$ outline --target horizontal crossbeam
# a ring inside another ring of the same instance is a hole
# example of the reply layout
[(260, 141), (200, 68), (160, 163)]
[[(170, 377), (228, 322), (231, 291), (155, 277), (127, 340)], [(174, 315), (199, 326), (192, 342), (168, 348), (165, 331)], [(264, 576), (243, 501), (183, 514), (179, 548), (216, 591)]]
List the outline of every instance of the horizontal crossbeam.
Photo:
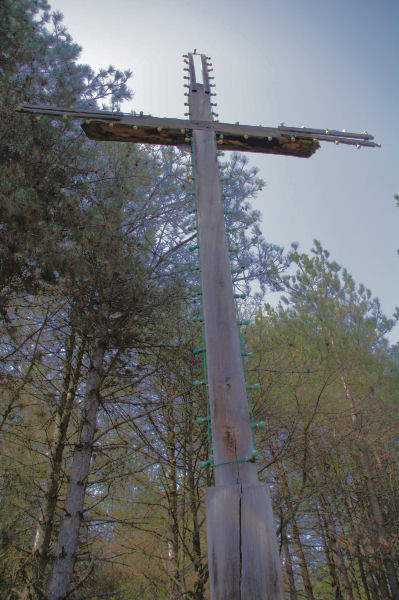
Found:
[(70, 118), (83, 120), (82, 127), (88, 137), (98, 141), (119, 141), (165, 145), (187, 146), (190, 142), (187, 136), (192, 130), (200, 130), (213, 131), (217, 137), (219, 147), (228, 150), (244, 151), (306, 157), (310, 157), (319, 147), (319, 141), (324, 141), (370, 147), (379, 146), (373, 141), (374, 137), (366, 132), (362, 134), (317, 129), (288, 127), (281, 125), (277, 127), (268, 127), (223, 123), (208, 121), (153, 117), (149, 115), (134, 115), (104, 111), (90, 111), (42, 105), (21, 104), (16, 108), (22, 112), (52, 117)]

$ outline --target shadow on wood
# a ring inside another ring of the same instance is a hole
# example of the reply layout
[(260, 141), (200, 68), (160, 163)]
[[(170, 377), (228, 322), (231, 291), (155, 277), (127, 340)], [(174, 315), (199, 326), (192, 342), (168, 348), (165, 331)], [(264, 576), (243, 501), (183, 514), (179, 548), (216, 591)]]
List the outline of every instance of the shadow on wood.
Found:
[[(83, 123), (82, 127), (88, 137), (98, 141), (112, 141), (142, 143), (161, 145), (190, 146), (186, 141), (187, 133), (179, 128), (173, 125), (173, 119), (148, 118), (136, 119), (140, 124), (135, 130), (130, 123), (108, 123), (104, 121), (90, 121), (90, 123)], [(226, 150), (244, 151), (302, 157), (307, 158), (311, 156), (319, 146), (318, 142), (311, 139), (301, 138), (299, 134), (293, 142), (288, 135), (273, 136), (269, 141), (267, 137), (259, 135), (262, 128), (248, 127), (237, 127), (220, 123), (216, 128), (214, 124), (209, 129), (213, 133), (215, 129), (223, 132), (223, 139), (221, 149)], [(178, 123), (183, 125), (187, 128), (191, 125), (195, 125), (199, 129), (204, 129), (201, 122), (191, 123), (182, 121)], [(243, 133), (234, 130), (241, 130), (245, 131), (250, 130), (252, 134), (245, 139)]]

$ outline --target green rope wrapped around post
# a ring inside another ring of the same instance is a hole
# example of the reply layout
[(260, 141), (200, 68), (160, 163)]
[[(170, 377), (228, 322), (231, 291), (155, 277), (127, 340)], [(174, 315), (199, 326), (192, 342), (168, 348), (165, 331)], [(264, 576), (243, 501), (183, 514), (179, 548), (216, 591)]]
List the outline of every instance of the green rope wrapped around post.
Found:
[[(265, 421), (255, 422), (250, 394), (250, 390), (255, 390), (260, 388), (259, 383), (251, 384), (248, 383), (246, 363), (245, 358), (253, 357), (254, 353), (245, 351), (240, 326), (250, 324), (245, 320), (241, 321), (239, 317), (239, 312), (237, 304), (237, 299), (245, 299), (247, 296), (243, 293), (234, 293), (234, 300), (236, 310), (241, 352), (243, 359), (243, 367), (246, 386), (248, 407), (250, 418), (250, 423), (252, 434), (253, 449), (249, 456), (217, 464), (214, 464), (211, 437), (211, 423), (209, 399), (206, 371), (206, 349), (204, 325), (202, 299), (202, 295), (201, 291), (190, 292), (193, 297), (200, 296), (200, 317), (193, 317), (193, 322), (202, 322), (202, 346), (193, 350), (194, 355), (203, 354), (203, 366), (204, 380), (193, 380), (193, 386), (198, 387), (205, 385), (206, 389), (206, 417), (197, 417), (196, 421), (198, 425), (207, 424), (208, 450), (210, 458), (205, 461), (200, 461), (200, 469), (207, 466), (216, 467), (234, 463), (247, 461), (254, 462), (259, 453), (256, 447), (255, 428), (265, 428)], [(229, 234), (238, 232), (236, 227), (226, 227), (228, 250), (233, 255), (239, 253), (239, 248), (231, 247)], [(190, 231), (198, 230), (198, 213), (197, 208), (190, 210), (190, 214), (196, 214), (196, 226), (190, 227)], [(199, 276), (200, 290), (202, 290), (200, 269), (197, 267), (190, 267), (191, 271), (198, 270)], [(198, 256), (200, 251), (199, 244), (189, 247), (190, 253), (198, 249)], [(242, 268), (232, 268), (231, 273), (242, 274)], [(221, 177), (220, 180), (222, 184), (229, 181), (229, 177)], [(224, 211), (224, 215), (231, 215), (235, 212), (229, 209)], [(224, 199), (229, 198), (230, 194), (223, 192), (222, 195)], [(235, 288), (235, 284), (233, 280), (233, 288)], [(215, 134), (216, 144), (218, 141)], [(224, 139), (221, 135), (219, 139)]]

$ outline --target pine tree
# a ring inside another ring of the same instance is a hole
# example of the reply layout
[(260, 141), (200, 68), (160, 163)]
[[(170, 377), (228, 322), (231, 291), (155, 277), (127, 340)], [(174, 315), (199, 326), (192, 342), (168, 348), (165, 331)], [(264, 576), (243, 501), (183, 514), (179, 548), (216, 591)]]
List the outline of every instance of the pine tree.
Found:
[[(397, 429), (397, 393), (394, 389), (396, 377), (392, 351), (384, 337), (396, 321), (382, 315), (379, 303), (363, 285), (356, 286), (351, 276), (328, 257), (328, 252), (316, 241), (312, 257), (294, 252), (293, 259), (299, 269), (287, 284), (286, 304), (259, 314), (249, 333), (250, 346), (260, 349), (251, 365), (261, 383), (261, 390), (267, 399), (256, 408), (262, 411), (260, 418), (267, 418), (266, 447), (265, 456), (274, 466), (276, 484), (286, 477), (291, 499), (287, 515), (288, 543), (296, 538), (293, 515), (301, 533), (308, 541), (306, 562), (314, 584), (315, 571), (328, 573), (335, 598), (350, 598), (360, 590), (367, 596), (396, 597), (397, 566), (393, 558), (396, 551), (395, 524), (398, 518), (393, 499), (397, 479), (394, 475), (394, 441)], [(324, 547), (325, 565), (311, 548)]]
[(96, 74), (86, 65), (77, 63), (81, 48), (74, 43), (62, 24), (62, 15), (53, 13), (45, 0), (6, 0), (0, 4), (0, 46), (2, 50), (0, 61), (0, 140), (0, 216), (2, 223), (0, 243), (2, 258), (0, 270), (0, 306), (4, 317), (9, 295), (16, 290), (36, 291), (42, 282), (55, 283), (57, 276), (63, 269), (62, 246), (71, 221), (78, 219), (75, 205), (69, 201), (71, 191), (81, 189), (82, 176), (86, 177), (89, 171), (91, 145), (84, 137), (75, 123), (44, 118), (39, 122), (32, 116), (17, 114), (18, 103), (25, 102), (95, 108), (98, 102), (105, 101), (111, 107), (117, 107), (119, 101), (132, 97), (125, 84), (131, 73), (122, 73), (111, 67)]

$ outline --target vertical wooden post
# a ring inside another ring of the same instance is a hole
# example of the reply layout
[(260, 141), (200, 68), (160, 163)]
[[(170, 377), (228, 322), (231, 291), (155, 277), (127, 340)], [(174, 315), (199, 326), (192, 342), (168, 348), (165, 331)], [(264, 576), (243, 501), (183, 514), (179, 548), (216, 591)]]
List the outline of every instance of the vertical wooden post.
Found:
[[(196, 190), (203, 310), (205, 329), (207, 376), (210, 406), (213, 453), (215, 468), (215, 486), (207, 490), (206, 507), (209, 570), (210, 576), (211, 600), (283, 600), (281, 571), (276, 542), (269, 490), (266, 486), (258, 482), (256, 467), (252, 462), (239, 460), (250, 456), (253, 449), (245, 382), (233, 292), (229, 255), (225, 228), (222, 195), (217, 162), (217, 150), (214, 132), (193, 129), (194, 174)], [(191, 118), (203, 121), (212, 119), (209, 87), (205, 57), (202, 55), (203, 83), (196, 83), (193, 56), (189, 53)]]
[[(242, 458), (250, 455), (253, 449), (239, 336), (233, 292), (230, 264), (225, 227), (222, 195), (217, 162), (217, 153), (215, 137), (213, 131), (193, 130), (194, 173), (196, 189), (202, 294), (205, 329), (207, 374), (210, 403), (214, 460), (217, 464)], [(239, 482), (257, 483), (256, 465), (249, 462), (237, 462), (216, 468), (215, 477), (216, 485), (228, 485)], [(192, 119), (211, 120), (210, 98), (204, 86), (197, 83), (191, 94), (190, 100)]]

